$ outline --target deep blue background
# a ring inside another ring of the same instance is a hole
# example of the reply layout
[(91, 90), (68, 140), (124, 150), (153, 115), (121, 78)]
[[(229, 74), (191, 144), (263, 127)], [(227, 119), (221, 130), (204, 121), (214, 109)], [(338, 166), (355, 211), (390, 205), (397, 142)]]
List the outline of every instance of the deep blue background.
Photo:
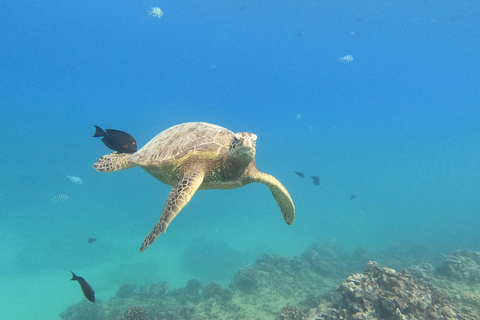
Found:
[[(311, 242), (340, 243), (348, 253), (360, 245), (372, 251), (419, 243), (432, 250), (447, 253), (456, 248), (478, 249), (479, 212), (480, 114), (480, 4), (476, 1), (212, 1), (196, 3), (177, 1), (50, 1), (46, 3), (17, 0), (0, 3), (0, 128), (2, 159), (0, 186), (0, 245), (5, 258), (0, 265), (10, 300), (4, 300), (0, 316), (9, 317), (20, 309), (15, 292), (42, 314), (55, 315), (83, 297), (65, 281), (69, 268), (95, 281), (99, 298), (107, 299), (123, 283), (149, 284), (165, 280), (180, 286), (191, 277), (227, 284), (236, 269), (250, 263), (263, 251), (298, 256)], [(153, 246), (140, 255), (138, 247), (159, 216), (169, 189), (137, 168), (112, 174), (99, 174), (90, 165), (109, 150), (93, 136), (93, 125), (129, 131), (141, 146), (167, 127), (187, 121), (207, 121), (238, 131), (249, 131), (258, 134), (257, 164), (260, 170), (273, 174), (289, 189), (297, 208), (295, 224), (286, 227), (266, 186), (252, 185), (235, 191), (200, 191)], [(42, 311), (43, 301), (23, 295), (33, 278), (46, 291), (60, 292), (63, 298)], [(219, 256), (237, 257), (220, 272), (213, 267), (221, 264), (210, 251), (213, 242)], [(165, 13), (160, 19), (149, 16), (147, 11), (158, 5)], [(49, 201), (60, 192), (70, 197), (60, 204)], [(65, 176), (80, 176), (85, 184), (73, 185)], [(197, 268), (188, 264), (194, 251), (198, 251)], [(320, 187), (312, 185), (311, 174), (321, 177)], [(339, 62), (344, 55), (353, 55), (352, 63)], [(99, 238), (92, 246), (85, 241), (90, 236)], [(304, 171), (306, 179), (295, 176), (294, 171)], [(213, 273), (205, 272), (211, 260)]]

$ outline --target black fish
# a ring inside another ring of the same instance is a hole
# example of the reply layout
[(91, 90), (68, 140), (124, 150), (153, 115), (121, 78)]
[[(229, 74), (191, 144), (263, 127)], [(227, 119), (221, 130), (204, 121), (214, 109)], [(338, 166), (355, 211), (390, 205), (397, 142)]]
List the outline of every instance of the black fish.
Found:
[(96, 238), (89, 238), (88, 241), (88, 243), (92, 243), (92, 242), (96, 241)]
[(95, 125), (96, 131), (93, 137), (104, 137), (101, 139), (107, 147), (119, 153), (133, 153), (137, 151), (137, 145), (135, 139), (129, 134), (125, 132), (119, 130), (109, 129), (104, 130), (99, 127)]
[(318, 186), (320, 185), (320, 178), (316, 176), (312, 176), (310, 177), (314, 180), (313, 183), (314, 184)]
[(301, 172), (295, 172), (295, 175), (296, 173), (299, 177), (304, 178), (304, 174)]
[(350, 198), (351, 200), (355, 199), (357, 195), (354, 193), (353, 193)]
[(86, 299), (92, 302), (95, 302), (94, 292), (91, 286), (86, 282), (84, 278), (80, 277), (77, 277), (71, 270), (72, 275), (72, 279), (70, 280), (75, 280), (79, 282), (80, 285), (84, 295)]

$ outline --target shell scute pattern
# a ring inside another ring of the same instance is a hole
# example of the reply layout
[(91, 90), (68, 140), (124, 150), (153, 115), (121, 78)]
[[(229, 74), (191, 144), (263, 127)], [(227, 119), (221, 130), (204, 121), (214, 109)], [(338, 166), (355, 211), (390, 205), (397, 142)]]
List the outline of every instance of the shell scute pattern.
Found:
[(170, 128), (162, 132), (155, 137), (133, 156), (132, 160), (139, 165), (146, 166), (162, 166), (167, 163), (179, 161), (188, 154), (197, 152), (206, 153), (219, 154), (228, 150), (231, 141), (234, 135), (233, 132), (218, 126), (202, 123), (198, 123), (194, 126), (183, 124)]

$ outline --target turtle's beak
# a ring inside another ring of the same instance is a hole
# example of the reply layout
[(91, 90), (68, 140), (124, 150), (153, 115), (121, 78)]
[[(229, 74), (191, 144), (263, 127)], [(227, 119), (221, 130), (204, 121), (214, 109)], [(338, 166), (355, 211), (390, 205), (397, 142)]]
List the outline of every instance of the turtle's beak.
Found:
[(241, 132), (235, 134), (236, 143), (234, 151), (235, 157), (240, 158), (255, 158), (256, 142), (257, 137), (255, 134), (246, 132)]
[(255, 149), (256, 147), (256, 142), (257, 138), (256, 134), (252, 133), (245, 132), (241, 132), (234, 135), (238, 142), (236, 147), (245, 148), (251, 148)]

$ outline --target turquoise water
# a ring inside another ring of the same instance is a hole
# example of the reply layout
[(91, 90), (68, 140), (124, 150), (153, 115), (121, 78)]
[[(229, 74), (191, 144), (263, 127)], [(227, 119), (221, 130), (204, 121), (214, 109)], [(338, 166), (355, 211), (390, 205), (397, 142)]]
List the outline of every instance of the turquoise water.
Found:
[[(191, 278), (228, 284), (236, 270), (251, 263), (262, 253), (300, 255), (312, 242), (337, 242), (349, 253), (359, 246), (375, 251), (410, 244), (426, 245), (429, 250), (448, 253), (457, 248), (479, 249), (480, 163), (480, 65), (479, 58), (480, 4), (474, 1), (366, 1), (212, 1), (197, 3), (177, 1), (51, 1), (41, 4), (20, 0), (0, 3), (0, 131), (2, 139), (0, 250), (0, 319), (57, 319), (61, 311), (83, 299), (77, 284), (70, 282), (70, 269), (91, 283), (98, 299), (107, 300), (125, 283), (144, 285), (167, 281), (174, 287), (183, 286)], [(143, 239), (157, 221), (170, 189), (138, 168), (107, 174), (97, 173), (91, 166), (100, 156), (111, 152), (97, 139), (93, 139), (94, 125), (127, 131), (135, 137), (140, 147), (169, 126), (190, 121), (206, 121), (237, 131), (257, 133), (257, 168), (277, 177), (289, 191), (296, 205), (296, 221), (287, 227), (267, 187), (257, 184), (234, 190), (200, 190), (162, 236), (144, 252), (138, 252)], [(157, 5), (165, 13), (160, 19), (147, 15)], [(68, 200), (54, 203), (50, 200), (59, 194), (67, 194)], [(82, 177), (83, 185), (71, 183), (68, 175)], [(309, 176), (320, 176), (320, 186), (315, 186)], [(299, 178), (294, 171), (305, 172), (306, 178)], [(354, 60), (350, 62), (340, 60), (349, 54)], [(88, 244), (90, 236), (98, 241)]]

